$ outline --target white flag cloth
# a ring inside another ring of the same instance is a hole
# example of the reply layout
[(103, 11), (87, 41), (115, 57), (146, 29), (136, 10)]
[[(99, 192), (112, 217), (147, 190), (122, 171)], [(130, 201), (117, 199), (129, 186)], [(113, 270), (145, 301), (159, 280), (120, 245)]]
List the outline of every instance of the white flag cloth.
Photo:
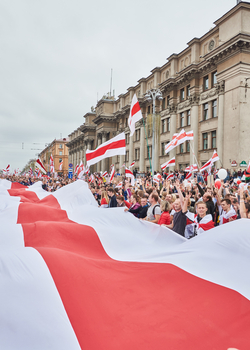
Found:
[(131, 185), (134, 186), (135, 182), (135, 180), (133, 172), (129, 169), (125, 167), (125, 175), (126, 177), (130, 177), (131, 179)]
[(122, 133), (107, 141), (94, 150), (88, 150), (86, 151), (86, 155), (87, 165), (89, 166), (95, 164), (101, 160), (110, 157), (117, 155), (125, 155), (126, 153), (126, 149), (125, 134), (123, 131)]
[(174, 135), (172, 140), (165, 146), (165, 153), (168, 153), (173, 149), (179, 145), (183, 143), (188, 140), (193, 140), (194, 134), (193, 136), (193, 131), (187, 132), (187, 134), (183, 128), (180, 133)]
[(38, 158), (35, 164), (35, 165), (43, 174), (47, 174), (47, 172), (40, 158)]
[(136, 95), (135, 93), (132, 99), (130, 113), (128, 120), (128, 125), (130, 129), (131, 133), (130, 134), (131, 137), (134, 134), (135, 130), (135, 123), (141, 119), (143, 118), (142, 115), (139, 103), (137, 99)]
[(172, 158), (172, 159), (168, 161), (161, 165), (161, 169), (163, 170), (168, 167), (173, 166), (175, 166), (175, 157)]
[(219, 160), (219, 157), (216, 151), (214, 150), (213, 156), (200, 168), (200, 172), (202, 172), (207, 169), (208, 169), (209, 167), (211, 172), (211, 168), (213, 164), (213, 163)]
[(115, 172), (115, 168), (113, 165), (111, 172), (109, 181), (110, 181), (111, 183), (114, 178)]
[(65, 186), (55, 192), (47, 192), (42, 189), (42, 181), (28, 187), (0, 179), (1, 206), (0, 215), (0, 292), (0, 339), (1, 349), (56, 350), (105, 349), (109, 350), (146, 349), (183, 349), (183, 338), (187, 349), (200, 349), (204, 350), (233, 348), (245, 350), (249, 349), (250, 295), (249, 281), (250, 251), (249, 233), (250, 220), (244, 219), (233, 221), (204, 232), (189, 240), (164, 227), (137, 218), (122, 208), (100, 209), (86, 182), (80, 180)]
[(54, 173), (54, 163), (53, 156), (51, 153), (50, 160), (50, 172), (53, 173)]

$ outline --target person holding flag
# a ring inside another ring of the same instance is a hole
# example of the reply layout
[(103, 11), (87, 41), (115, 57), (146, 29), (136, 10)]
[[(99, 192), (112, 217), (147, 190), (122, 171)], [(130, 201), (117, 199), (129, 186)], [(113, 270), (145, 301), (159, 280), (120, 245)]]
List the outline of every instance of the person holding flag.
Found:
[(130, 129), (130, 137), (133, 136), (133, 135), (135, 131), (135, 126), (136, 122), (143, 118), (138, 100), (136, 95), (135, 93), (132, 99), (130, 113), (128, 120), (128, 125)]

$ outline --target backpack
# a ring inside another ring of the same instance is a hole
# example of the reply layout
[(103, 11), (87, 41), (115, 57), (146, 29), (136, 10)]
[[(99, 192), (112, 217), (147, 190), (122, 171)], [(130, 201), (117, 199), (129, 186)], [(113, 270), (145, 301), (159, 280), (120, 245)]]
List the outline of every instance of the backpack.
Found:
[(158, 204), (156, 204), (153, 209), (152, 212), (152, 213), (155, 218), (155, 209), (156, 207), (160, 207), (160, 205)]

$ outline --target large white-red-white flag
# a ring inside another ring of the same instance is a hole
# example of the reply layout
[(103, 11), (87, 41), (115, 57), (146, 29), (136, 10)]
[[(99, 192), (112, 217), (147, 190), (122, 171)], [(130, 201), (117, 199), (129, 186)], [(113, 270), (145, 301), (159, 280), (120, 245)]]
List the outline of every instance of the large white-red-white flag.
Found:
[(126, 149), (125, 134), (123, 131), (122, 133), (118, 135), (104, 143), (94, 150), (87, 150), (86, 153), (86, 157), (87, 165), (89, 166), (95, 164), (101, 160), (110, 157), (117, 155), (125, 155), (126, 153)]
[(175, 157), (173, 157), (173, 158), (161, 165), (161, 169), (163, 170), (167, 168), (167, 167), (174, 166), (175, 166)]
[(47, 192), (42, 189), (40, 180), (29, 188), (0, 179), (1, 204), (0, 219), (0, 274), (1, 278), (0, 319), (0, 339), (1, 349), (56, 350), (106, 349), (110, 350), (147, 349), (183, 349), (184, 342), (186, 349), (218, 350), (231, 348), (249, 350), (250, 294), (248, 279), (250, 262), (250, 250), (249, 239), (250, 221), (246, 219), (237, 220), (204, 232), (189, 240), (164, 227), (140, 220), (122, 208), (100, 209), (85, 181), (77, 181), (54, 192)]
[(188, 172), (198, 172), (198, 168), (197, 164), (194, 164), (189, 166), (183, 171)]
[(44, 166), (40, 158), (39, 157), (36, 161), (35, 165), (43, 174), (47, 174), (46, 168)]
[(173, 135), (173, 139), (165, 146), (165, 153), (168, 153), (173, 149), (184, 142), (189, 140), (193, 140), (194, 134), (193, 136), (193, 131), (190, 131), (186, 133), (184, 129), (182, 129), (180, 133), (176, 134)]
[(130, 114), (128, 120), (128, 125), (130, 129), (130, 136), (132, 136), (134, 134), (135, 130), (135, 126), (136, 122), (143, 118), (142, 115), (139, 103), (137, 99), (136, 95), (135, 93), (132, 99), (131, 104)]

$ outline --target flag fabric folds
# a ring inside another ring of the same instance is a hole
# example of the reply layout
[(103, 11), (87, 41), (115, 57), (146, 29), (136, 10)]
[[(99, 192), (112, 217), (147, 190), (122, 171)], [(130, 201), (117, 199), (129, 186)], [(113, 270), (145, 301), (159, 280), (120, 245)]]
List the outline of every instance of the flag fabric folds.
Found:
[(172, 159), (168, 161), (161, 165), (161, 169), (163, 170), (168, 167), (173, 166), (175, 166), (175, 157), (172, 158)]
[(47, 172), (41, 160), (38, 158), (36, 161), (35, 165), (43, 174), (47, 174)]
[(29, 188), (0, 179), (1, 208), (0, 213), (0, 274), (1, 278), (0, 319), (0, 342), (3, 349), (50, 350), (151, 349), (163, 350), (174, 349), (193, 348), (206, 350), (234, 348), (244, 350), (249, 350), (250, 294), (248, 279), (250, 260), (249, 219), (234, 221), (205, 232), (189, 241), (169, 229), (151, 223), (139, 220), (121, 208), (99, 208), (85, 181), (77, 181), (51, 194), (43, 190), (39, 181)]
[(125, 155), (126, 151), (125, 134), (123, 131), (122, 133), (118, 135), (104, 143), (94, 150), (87, 150), (86, 153), (86, 157), (87, 165), (89, 166), (95, 164), (101, 160), (110, 157), (117, 155)]
[(135, 182), (135, 178), (133, 172), (129, 169), (126, 167), (125, 168), (125, 176), (131, 178), (131, 185), (134, 186)]
[(194, 134), (193, 136), (193, 131), (187, 132), (187, 134), (183, 128), (180, 133), (176, 134), (173, 135), (173, 139), (165, 146), (165, 153), (168, 153), (173, 149), (184, 142), (189, 140), (193, 140)]
[(219, 160), (219, 157), (216, 151), (214, 150), (213, 156), (201, 167), (199, 171), (202, 172), (207, 169), (210, 168), (210, 173), (211, 171), (211, 170), (213, 163)]
[(50, 172), (53, 173), (55, 172), (54, 167), (54, 163), (53, 156), (51, 153), (50, 160)]
[(110, 174), (110, 178), (109, 180), (111, 183), (114, 178), (115, 172), (115, 167), (113, 166)]
[(132, 99), (131, 104), (130, 114), (128, 120), (128, 125), (130, 129), (130, 136), (134, 136), (133, 135), (135, 131), (135, 126), (136, 122), (143, 118), (142, 115), (139, 103), (137, 99), (136, 95), (135, 93)]

